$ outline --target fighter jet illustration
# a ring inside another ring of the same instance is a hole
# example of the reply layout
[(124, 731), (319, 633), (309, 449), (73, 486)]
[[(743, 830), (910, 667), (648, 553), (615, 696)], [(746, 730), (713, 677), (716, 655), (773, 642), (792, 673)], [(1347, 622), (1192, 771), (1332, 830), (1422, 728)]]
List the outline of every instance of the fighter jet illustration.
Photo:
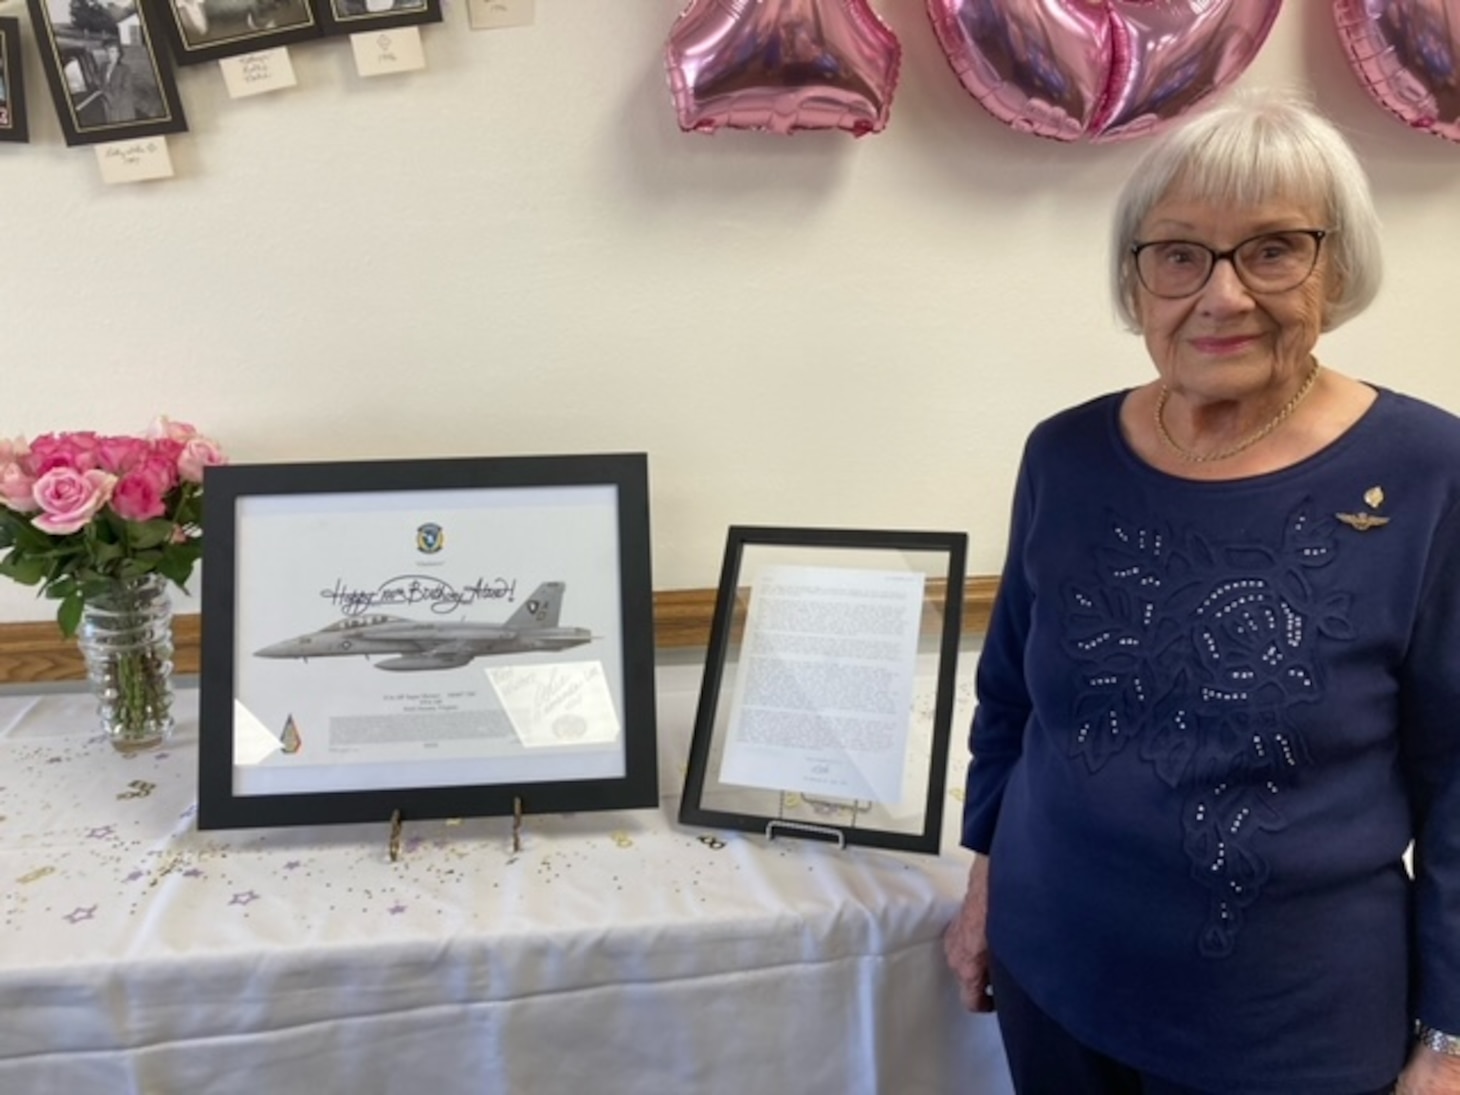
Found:
[(397, 656), (374, 662), (376, 668), (393, 671), (439, 670), (463, 667), (477, 657), (512, 653), (559, 651), (587, 643), (594, 638), (587, 628), (558, 626), (558, 621), (565, 582), (542, 583), (503, 624), (412, 620), (390, 615), (368, 615), (344, 618), (320, 630), (264, 647), (254, 653), (256, 657), (309, 659), (315, 657), (389, 654)]

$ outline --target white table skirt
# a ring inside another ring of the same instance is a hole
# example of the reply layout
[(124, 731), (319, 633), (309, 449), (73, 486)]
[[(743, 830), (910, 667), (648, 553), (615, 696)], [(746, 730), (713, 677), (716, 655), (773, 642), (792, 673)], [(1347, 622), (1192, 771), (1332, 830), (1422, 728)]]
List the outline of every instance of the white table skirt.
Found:
[(196, 692), (179, 693), (180, 733), (163, 752), (122, 758), (95, 733), (90, 700), (82, 694), (0, 697), (0, 911), (0, 1091), (36, 1095), (466, 1093), (711, 1095), (779, 1092), (1001, 1095), (1009, 1090), (995, 1023), (963, 1012), (941, 956), (940, 934), (960, 898), (969, 858), (956, 848), (957, 802), (950, 798), (943, 857), (913, 855), (684, 829), (672, 821), (689, 731), (661, 701), (661, 764), (667, 799), (658, 810), (528, 817), (515, 855), (509, 818), (407, 823), (401, 859), (389, 860), (385, 825), (204, 832), (196, 831)]

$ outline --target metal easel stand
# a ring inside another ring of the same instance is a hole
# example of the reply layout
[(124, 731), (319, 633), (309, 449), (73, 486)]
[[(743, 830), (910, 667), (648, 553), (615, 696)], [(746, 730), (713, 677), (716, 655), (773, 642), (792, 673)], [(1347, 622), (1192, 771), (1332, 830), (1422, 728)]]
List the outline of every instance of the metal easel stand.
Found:
[[(388, 857), (391, 862), (398, 862), (401, 856), (403, 840), (403, 820), (399, 809), (395, 809), (391, 815), (388, 843)], [(513, 805), (513, 822), (511, 832), (511, 851), (514, 856), (521, 853), (524, 810), (521, 796), (514, 796)]]
[(858, 817), (872, 807), (871, 803), (863, 804), (855, 801), (849, 805), (814, 799), (804, 794), (800, 795), (801, 800), (815, 807), (821, 806), (833, 811), (845, 811), (851, 814), (851, 824), (846, 827), (816, 824), (807, 822), (789, 820), (785, 818), (787, 795), (794, 793), (782, 791), (778, 800), (778, 817), (767, 821), (765, 833), (768, 840), (774, 840), (779, 833), (788, 836), (806, 836), (835, 843), (839, 851), (846, 848), (846, 828), (856, 829)]
[(810, 836), (835, 843), (839, 851), (846, 848), (846, 835), (840, 828), (776, 819), (769, 819), (766, 824), (765, 833), (768, 840), (774, 840), (779, 833), (789, 836)]
[(395, 809), (391, 815), (388, 845), (388, 857), (391, 862), (398, 861), (401, 853), (403, 824), (400, 809)]

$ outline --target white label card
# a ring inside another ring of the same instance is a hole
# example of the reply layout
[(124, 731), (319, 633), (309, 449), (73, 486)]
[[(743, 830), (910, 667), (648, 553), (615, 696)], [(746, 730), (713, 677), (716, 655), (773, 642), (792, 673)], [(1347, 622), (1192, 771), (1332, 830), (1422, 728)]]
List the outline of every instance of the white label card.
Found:
[(365, 77), (393, 74), (426, 68), (423, 45), (418, 26), (408, 26), (356, 33), (350, 36), (358, 74)]
[(468, 0), (468, 16), (470, 28), (477, 30), (532, 26), (535, 20), (535, 0)]
[(172, 177), (174, 172), (165, 136), (158, 136), (128, 141), (124, 140), (95, 145), (94, 149), (103, 182), (109, 185), (137, 182)]
[(515, 665), (487, 668), (486, 673), (522, 744), (527, 747), (556, 746), (613, 742), (619, 739), (621, 728), (601, 665), (596, 662), (571, 662), (543, 665)]
[(222, 59), (218, 62), (229, 96), (237, 99), (296, 86), (297, 81), (287, 47), (279, 47)]

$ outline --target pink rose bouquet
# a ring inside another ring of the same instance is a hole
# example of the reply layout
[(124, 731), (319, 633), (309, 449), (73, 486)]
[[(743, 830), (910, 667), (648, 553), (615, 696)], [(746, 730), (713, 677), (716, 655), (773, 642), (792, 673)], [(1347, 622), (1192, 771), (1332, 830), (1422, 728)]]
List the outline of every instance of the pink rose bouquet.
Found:
[(64, 635), (75, 632), (86, 598), (107, 592), (119, 580), (140, 578), (154, 571), (184, 588), (202, 552), (201, 503), (204, 468), (226, 462), (219, 445), (191, 426), (160, 417), (143, 436), (105, 436), (90, 432), (52, 433), (26, 439), (0, 440), (0, 553), (0, 573), (61, 601), (57, 617)]

